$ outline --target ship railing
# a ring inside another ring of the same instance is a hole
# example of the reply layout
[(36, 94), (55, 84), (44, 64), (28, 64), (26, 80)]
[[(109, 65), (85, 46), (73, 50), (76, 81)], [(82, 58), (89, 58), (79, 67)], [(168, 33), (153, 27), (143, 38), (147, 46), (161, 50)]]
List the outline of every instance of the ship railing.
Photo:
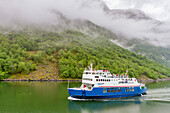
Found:
[(141, 83), (140, 82), (140, 86), (145, 86), (145, 84)]
[(119, 84), (134, 84), (134, 82), (132, 81), (120, 81)]

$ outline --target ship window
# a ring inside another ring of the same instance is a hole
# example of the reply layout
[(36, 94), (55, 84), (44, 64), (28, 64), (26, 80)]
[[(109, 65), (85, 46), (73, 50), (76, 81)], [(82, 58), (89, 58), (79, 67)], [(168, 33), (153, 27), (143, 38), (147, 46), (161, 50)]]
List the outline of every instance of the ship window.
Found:
[(95, 80), (98, 81), (98, 79)]
[(94, 74), (95, 74), (95, 72), (91, 73)]
[(88, 72), (85, 73), (88, 74)]
[(127, 92), (128, 92), (128, 89), (124, 90)]
[(114, 92), (114, 90), (111, 90), (111, 92)]
[(110, 93), (110, 90), (108, 90), (108, 93)]
[(100, 82), (100, 79), (99, 80)]
[(131, 90), (134, 91), (134, 89)]
[(119, 92), (121, 92), (121, 89), (119, 89)]
[(117, 88), (115, 91), (116, 92), (118, 92)]
[(106, 88), (103, 88), (103, 93), (107, 93), (107, 92)]
[(131, 89), (128, 90), (131, 91)]
[(113, 90), (113, 88), (110, 89)]
[(95, 78), (99, 78), (99, 76), (95, 76)]

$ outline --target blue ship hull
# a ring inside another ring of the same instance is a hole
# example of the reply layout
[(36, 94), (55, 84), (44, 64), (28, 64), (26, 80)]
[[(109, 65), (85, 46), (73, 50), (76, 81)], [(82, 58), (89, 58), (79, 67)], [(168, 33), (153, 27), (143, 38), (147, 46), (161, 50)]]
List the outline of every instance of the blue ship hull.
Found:
[(141, 89), (140, 86), (135, 87), (109, 87), (105, 88), (101, 87), (94, 87), (91, 91), (87, 90), (76, 89), (72, 88), (68, 88), (69, 95), (73, 98), (80, 99), (111, 99), (124, 98), (136, 96), (140, 96), (141, 94), (145, 94), (147, 90), (147, 88), (146, 87)]

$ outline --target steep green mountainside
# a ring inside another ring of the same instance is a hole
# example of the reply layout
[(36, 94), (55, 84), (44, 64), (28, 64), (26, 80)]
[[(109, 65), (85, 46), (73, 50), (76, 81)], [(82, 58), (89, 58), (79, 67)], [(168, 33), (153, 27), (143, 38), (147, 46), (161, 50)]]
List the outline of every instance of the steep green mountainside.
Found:
[[(36, 71), (38, 66), (42, 66), (48, 65), (48, 61), (54, 63), (59, 71), (55, 76), (62, 78), (81, 78), (84, 68), (89, 66), (92, 61), (95, 69), (107, 69), (116, 74), (125, 74), (126, 70), (130, 71), (129, 72), (129, 76), (138, 78), (144, 75), (152, 79), (165, 78), (165, 76), (170, 76), (170, 69), (160, 64), (147, 59), (147, 58), (129, 51), (115, 44), (110, 41), (118, 38), (109, 31), (94, 24), (88, 21), (80, 22), (73, 30), (68, 29), (64, 29), (58, 33), (58, 31), (52, 32), (45, 30), (40, 29), (32, 31), (28, 29), (23, 30), (25, 31), (1, 32), (0, 37), (0, 79), (8, 78), (12, 75), (20, 73), (27, 75), (34, 71)], [(83, 24), (83, 26), (80, 25)]]
[(170, 68), (170, 48), (162, 47), (153, 45), (145, 41), (137, 39), (132, 39), (134, 40), (127, 40), (126, 43), (126, 47), (134, 46), (133, 47), (129, 49), (134, 52), (143, 56), (145, 56), (149, 59), (159, 63)]

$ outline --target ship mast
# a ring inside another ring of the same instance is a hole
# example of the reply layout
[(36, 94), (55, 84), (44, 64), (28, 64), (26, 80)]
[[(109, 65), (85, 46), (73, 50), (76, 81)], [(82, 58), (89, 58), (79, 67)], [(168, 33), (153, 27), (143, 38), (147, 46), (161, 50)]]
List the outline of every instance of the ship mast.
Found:
[(93, 64), (91, 62), (91, 71), (92, 73), (92, 68)]

